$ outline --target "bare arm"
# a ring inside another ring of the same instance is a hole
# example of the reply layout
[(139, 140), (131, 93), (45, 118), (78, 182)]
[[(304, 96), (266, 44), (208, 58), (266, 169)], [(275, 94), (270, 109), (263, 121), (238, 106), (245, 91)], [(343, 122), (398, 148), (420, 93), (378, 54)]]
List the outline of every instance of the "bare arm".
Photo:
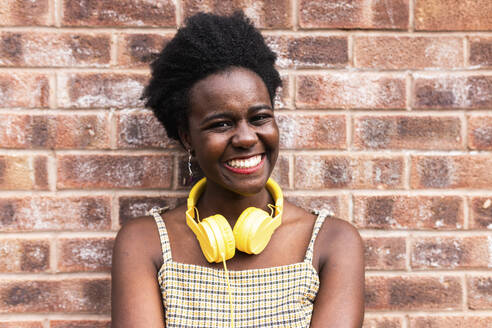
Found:
[(113, 253), (112, 274), (112, 308), (111, 315), (113, 328), (139, 327), (146, 328), (164, 328), (164, 312), (157, 277), (157, 269), (151, 250), (157, 247), (156, 243), (154, 221), (142, 218), (144, 219), (135, 219), (127, 223), (119, 232), (116, 239)]
[(320, 288), (315, 301), (311, 324), (311, 328), (327, 327), (332, 328), (362, 328), (364, 309), (364, 272), (363, 243), (356, 229), (349, 224), (340, 220), (332, 219), (327, 219), (320, 232), (317, 248), (320, 250)]

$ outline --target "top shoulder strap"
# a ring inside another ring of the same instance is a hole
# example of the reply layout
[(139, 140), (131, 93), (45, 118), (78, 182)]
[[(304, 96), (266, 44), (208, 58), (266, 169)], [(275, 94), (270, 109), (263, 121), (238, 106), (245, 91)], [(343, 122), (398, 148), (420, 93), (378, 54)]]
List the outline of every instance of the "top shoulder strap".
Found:
[(169, 239), (168, 236), (164, 221), (161, 216), (160, 213), (164, 212), (168, 207), (158, 208), (160, 207), (154, 207), (147, 213), (153, 216), (157, 226), (160, 238), (161, 245), (163, 258), (163, 262), (166, 263), (172, 261), (172, 259)]
[(318, 214), (313, 230), (312, 234), (311, 239), (308, 246), (304, 260), (305, 262), (312, 263), (314, 247), (314, 244), (318, 233), (323, 223), (328, 215), (330, 214), (328, 210), (322, 209), (324, 210), (319, 211), (315, 210), (315, 214)]

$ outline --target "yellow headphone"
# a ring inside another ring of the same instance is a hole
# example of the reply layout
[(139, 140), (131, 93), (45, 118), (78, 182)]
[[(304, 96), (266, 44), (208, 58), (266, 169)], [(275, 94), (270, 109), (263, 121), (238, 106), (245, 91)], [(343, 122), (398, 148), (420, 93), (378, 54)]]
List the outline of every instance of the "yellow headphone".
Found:
[(243, 211), (232, 229), (225, 217), (219, 214), (214, 215), (201, 220), (200, 221), (199, 216), (195, 222), (196, 202), (205, 189), (206, 181), (206, 177), (197, 182), (190, 192), (187, 202), (186, 220), (187, 224), (196, 236), (203, 252), (208, 262), (222, 262), (233, 257), (236, 249), (249, 254), (258, 254), (262, 252), (267, 245), (274, 231), (281, 223), (281, 218), (283, 210), (283, 195), (281, 189), (277, 183), (270, 178), (267, 182), (266, 187), (271, 194), (276, 204), (268, 206), (274, 208), (275, 216), (273, 217), (263, 210), (255, 207), (250, 207)]

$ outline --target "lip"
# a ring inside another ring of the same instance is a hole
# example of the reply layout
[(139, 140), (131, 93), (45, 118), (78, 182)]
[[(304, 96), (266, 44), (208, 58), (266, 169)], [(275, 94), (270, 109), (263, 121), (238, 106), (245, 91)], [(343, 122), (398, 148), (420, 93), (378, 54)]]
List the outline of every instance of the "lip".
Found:
[[(229, 170), (235, 173), (242, 174), (251, 174), (261, 169), (265, 162), (266, 158), (265, 154), (261, 154), (261, 160), (259, 164), (253, 167), (247, 168), (237, 168), (229, 166), (226, 161), (223, 163), (224, 167)], [(235, 158), (233, 159), (245, 159), (250, 158), (257, 155), (253, 155), (251, 156), (246, 156)]]

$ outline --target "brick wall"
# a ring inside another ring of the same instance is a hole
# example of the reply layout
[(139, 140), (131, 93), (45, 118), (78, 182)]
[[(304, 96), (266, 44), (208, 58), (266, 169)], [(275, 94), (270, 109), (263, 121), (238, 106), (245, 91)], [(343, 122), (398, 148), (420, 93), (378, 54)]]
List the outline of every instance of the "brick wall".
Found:
[(488, 0), (238, 0), (234, 1), (158, 0), (2, 0), (0, 12), (0, 327), (109, 327), (111, 246), (120, 224), (155, 204), (173, 206), (186, 197), (184, 155), (147, 110), (143, 110), (139, 95), (148, 77), (148, 63), (189, 14), (202, 10), (226, 13), (241, 6), (262, 30), (273, 49), (279, 54), (278, 65), (285, 83), (277, 102), (282, 151), (275, 173), (289, 199), (307, 208), (324, 207), (359, 227), (366, 242), (367, 282), (365, 327), (404, 328), (443, 327), (492, 327), (492, 60), (492, 2)]

